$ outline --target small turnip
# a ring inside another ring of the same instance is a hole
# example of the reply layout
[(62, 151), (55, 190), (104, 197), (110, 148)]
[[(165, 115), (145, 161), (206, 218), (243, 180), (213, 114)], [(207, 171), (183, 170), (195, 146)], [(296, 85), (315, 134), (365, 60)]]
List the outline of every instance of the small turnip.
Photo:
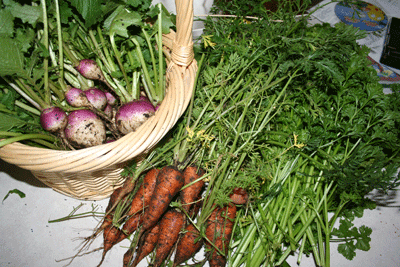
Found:
[(155, 111), (154, 106), (150, 102), (142, 100), (136, 100), (127, 103), (121, 106), (117, 112), (115, 118), (116, 125), (119, 131), (123, 134), (127, 134), (134, 131), (150, 117), (154, 115)]
[(54, 107), (47, 108), (43, 110), (40, 116), (40, 123), (44, 130), (54, 133), (58, 133), (63, 131), (67, 124), (67, 115), (64, 111), (64, 110), (58, 107)]
[(95, 113), (91, 111), (86, 109), (79, 110), (73, 111), (68, 115), (68, 123), (65, 129), (65, 136), (71, 145), (77, 148), (82, 148), (94, 146), (99, 145), (104, 143), (106, 139), (106, 131), (105, 126), (103, 122)]
[(105, 92), (106, 97), (107, 99), (107, 103), (112, 106), (115, 106), (117, 103), (117, 99), (113, 94), (109, 92)]
[(68, 89), (65, 94), (65, 98), (68, 104), (74, 107), (89, 107), (90, 105), (90, 103), (85, 94), (81, 89), (72, 87)]
[(96, 61), (89, 59), (84, 59), (79, 61), (79, 62), (75, 67), (78, 72), (83, 76), (88, 79), (95, 80), (100, 80), (98, 81), (106, 82), (103, 73), (100, 68), (97, 64)]
[(90, 89), (84, 91), (85, 95), (88, 100), (93, 106), (95, 108), (99, 110), (104, 110), (107, 104), (107, 99), (105, 93), (101, 90), (97, 88), (93, 87), (94, 88), (88, 88)]

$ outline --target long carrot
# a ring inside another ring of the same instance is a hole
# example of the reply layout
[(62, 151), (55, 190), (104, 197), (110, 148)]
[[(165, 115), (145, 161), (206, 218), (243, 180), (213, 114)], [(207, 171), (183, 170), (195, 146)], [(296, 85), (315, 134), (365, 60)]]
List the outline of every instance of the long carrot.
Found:
[(103, 236), (103, 252), (101, 260), (99, 264), (97, 265), (99, 266), (101, 265), (105, 258), (106, 253), (110, 250), (117, 241), (121, 233), (121, 230), (113, 225), (110, 225), (104, 229)]
[(133, 257), (134, 248), (132, 247), (130, 248), (124, 253), (123, 258), (123, 267), (128, 267), (130, 262), (132, 261)]
[[(206, 236), (209, 241), (213, 243), (213, 245), (208, 242), (205, 242), (206, 247), (210, 252), (208, 259), (210, 267), (221, 267), (226, 265), (226, 259), (225, 255), (227, 254), (234, 223), (234, 219), (236, 215), (236, 205), (230, 204), (225, 207), (216, 207), (211, 214), (207, 221), (206, 230)], [(218, 250), (219, 250), (225, 254), (223, 256)]]
[(124, 224), (121, 230), (121, 232), (119, 236), (114, 245), (120, 242), (131, 235), (131, 234), (135, 232), (141, 223), (142, 222), (143, 214), (141, 213), (136, 213), (127, 220)]
[(178, 242), (175, 254), (174, 262), (173, 267), (175, 267), (188, 260), (196, 254), (201, 248), (203, 244), (203, 240), (198, 238), (200, 236), (199, 232), (193, 224), (188, 224), (185, 229), (185, 232)]
[(143, 181), (135, 195), (132, 200), (130, 208), (128, 212), (127, 211), (127, 216), (130, 216), (142, 210), (143, 208), (144, 207), (148, 205), (155, 187), (157, 177), (160, 171), (160, 170), (155, 168), (148, 171), (143, 179)]
[(142, 238), (144, 240), (140, 242), (140, 243), (138, 247), (136, 256), (131, 266), (132, 267), (134, 267), (138, 265), (141, 260), (152, 252), (156, 246), (159, 238), (159, 228), (160, 230), (159, 224), (157, 224), (154, 226), (145, 233)]
[(114, 214), (111, 210), (111, 209), (114, 205), (116, 202), (116, 200), (122, 189), (121, 187), (116, 189), (115, 189), (111, 195), (107, 206), (105, 211), (105, 215), (103, 219), (102, 224), (98, 227), (93, 235), (87, 238), (88, 239), (94, 238), (100, 233), (112, 224)]
[(174, 167), (170, 166), (166, 166), (161, 169), (158, 175), (154, 191), (150, 200), (148, 208), (144, 214), (143, 223), (141, 226), (141, 233), (145, 232), (148, 229), (156, 224), (159, 219), (167, 209), (169, 205), (172, 200), (182, 187), (184, 183), (183, 177), (181, 172)]
[(159, 233), (159, 237), (156, 248), (155, 253), (154, 261), (152, 267), (159, 267), (167, 257), (170, 253), (173, 247), (176, 243), (179, 237), (180, 232), (184, 226), (185, 222), (185, 214), (175, 209), (171, 209), (166, 212), (161, 219), (159, 223), (160, 227)]
[(188, 213), (193, 202), (197, 200), (205, 183), (204, 180), (200, 180), (194, 183), (192, 183), (204, 175), (205, 171), (203, 169), (199, 168), (196, 166), (192, 165), (185, 168), (183, 172), (183, 176), (185, 185), (187, 185), (191, 184), (191, 185), (183, 189), (180, 193), (182, 208), (186, 210)]
[[(118, 188), (119, 189), (117, 194), (115, 194), (113, 202), (113, 205), (110, 206), (110, 210), (113, 210), (123, 198), (129, 194), (134, 189), (135, 183), (134, 176), (130, 176), (128, 177), (127, 177), (122, 187)], [(114, 193), (113, 194), (114, 196)]]

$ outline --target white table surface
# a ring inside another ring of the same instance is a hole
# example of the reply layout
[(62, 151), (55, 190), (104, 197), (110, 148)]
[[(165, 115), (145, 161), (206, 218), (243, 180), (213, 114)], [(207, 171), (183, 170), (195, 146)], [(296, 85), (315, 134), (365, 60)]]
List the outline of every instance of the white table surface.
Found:
[[(47, 187), (34, 178), (31, 173), (0, 160), (0, 199), (1, 201), (10, 190), (17, 189), (26, 194), (26, 198), (21, 198), (16, 194), (12, 194), (0, 204), (0, 267), (32, 267), (65, 266), (69, 261), (58, 261), (75, 255), (82, 241), (78, 238), (89, 236), (99, 221), (91, 217), (55, 223), (49, 223), (48, 221), (66, 216), (76, 207), (83, 204), (78, 212), (91, 211), (94, 204), (100, 212), (105, 210), (108, 200), (96, 201), (80, 201), (60, 194)], [(362, 219), (356, 219), (355, 226), (365, 225), (372, 228), (371, 250), (367, 252), (358, 251), (355, 260), (349, 261), (337, 253), (336, 246), (332, 244), (331, 266), (352, 267), (362, 266), (367, 267), (393, 267), (400, 266), (400, 198), (397, 191), (393, 191), (388, 196), (372, 195), (378, 202), (378, 208), (372, 211), (366, 211)], [(125, 240), (109, 251), (102, 266), (122, 266), (122, 258), (130, 242)], [(90, 266), (97, 266), (101, 257), (101, 250), (74, 259), (69, 266), (73, 267)], [(388, 16), (395, 16), (400, 17), (400, 5), (399, 0), (388, 0), (384, 1), (370, 0), (370, 2), (382, 8)], [(371, 57), (378, 61), (380, 56), (381, 50), (380, 46), (383, 39), (378, 38), (374, 41), (366, 40), (370, 46), (376, 47)], [(335, 17), (328, 11), (334, 7), (330, 5), (318, 15), (320, 19), (335, 24)], [(201, 14), (208, 10), (211, 1), (195, 1), (195, 11), (200, 10)], [(305, 267), (316, 266), (311, 258), (304, 257), (300, 266)], [(89, 251), (102, 246), (101, 237), (90, 246)], [(295, 257), (290, 257), (288, 261), (292, 266), (297, 266)], [(393, 8), (386, 9), (389, 4), (398, 3)], [(148, 266), (143, 260), (140, 266)], [(199, 258), (203, 256), (200, 251)]]

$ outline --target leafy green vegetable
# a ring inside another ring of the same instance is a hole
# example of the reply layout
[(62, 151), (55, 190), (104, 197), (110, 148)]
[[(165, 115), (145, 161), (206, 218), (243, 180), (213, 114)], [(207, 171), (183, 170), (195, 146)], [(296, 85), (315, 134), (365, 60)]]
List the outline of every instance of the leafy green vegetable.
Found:
[(2, 37), (4, 38), (0, 38), (0, 48), (2, 52), (0, 58), (0, 75), (2, 76), (13, 75), (26, 76), (26, 73), (24, 69), (24, 63), (23, 56), (18, 47), (17, 43), (13, 39), (6, 37)]

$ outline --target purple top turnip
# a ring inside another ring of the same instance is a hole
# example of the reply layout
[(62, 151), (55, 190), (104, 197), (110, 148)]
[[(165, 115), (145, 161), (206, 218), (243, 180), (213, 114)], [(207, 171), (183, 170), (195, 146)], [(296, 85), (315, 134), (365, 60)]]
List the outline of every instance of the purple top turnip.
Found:
[(65, 94), (65, 97), (68, 104), (74, 107), (88, 107), (90, 106), (89, 101), (86, 96), (84, 92), (84, 91), (80, 90), (82, 89), (70, 87)]
[(155, 111), (154, 106), (150, 102), (141, 100), (136, 100), (127, 103), (120, 107), (116, 114), (115, 119), (116, 125), (119, 131), (123, 134), (127, 134), (134, 131), (150, 117), (154, 115)]
[(89, 89), (84, 91), (85, 94), (88, 100), (93, 106), (95, 108), (99, 110), (103, 110), (106, 107), (107, 103), (107, 99), (105, 94), (102, 90), (92, 87), (94, 88), (89, 88)]
[(55, 133), (63, 131), (67, 124), (67, 116), (65, 112), (61, 108), (52, 106), (54, 107), (47, 108), (43, 110), (40, 116), (40, 121), (41, 125), (45, 130), (50, 132)]
[(105, 126), (103, 122), (96, 114), (91, 111), (86, 109), (72, 111), (68, 116), (68, 123), (65, 129), (65, 135), (67, 139), (74, 147), (78, 148), (82, 148), (94, 146), (99, 145), (104, 143), (106, 139), (106, 131)]
[(112, 106), (115, 106), (117, 103), (117, 99), (113, 94), (109, 92), (105, 92), (106, 97), (107, 99), (107, 103)]
[(84, 59), (79, 61), (79, 62), (75, 67), (78, 72), (87, 79), (105, 81), (104, 76), (100, 68), (97, 64), (96, 61), (89, 59)]

